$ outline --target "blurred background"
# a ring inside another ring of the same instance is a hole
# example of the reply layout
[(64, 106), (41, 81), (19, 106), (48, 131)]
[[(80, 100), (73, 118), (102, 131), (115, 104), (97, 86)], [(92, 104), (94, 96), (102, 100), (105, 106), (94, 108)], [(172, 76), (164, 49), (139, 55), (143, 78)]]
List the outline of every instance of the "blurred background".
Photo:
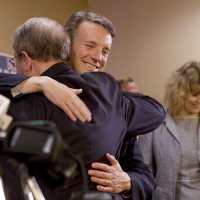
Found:
[(0, 0), (0, 24), (1, 28), (0, 35), (0, 52), (4, 55), (8, 56), (13, 54), (12, 45), (12, 34), (16, 28), (30, 18), (36, 16), (42, 16), (54, 19), (63, 24), (72, 13), (79, 10), (89, 10), (104, 15), (112, 21), (115, 25), (117, 34), (113, 41), (112, 49), (106, 71), (112, 74), (116, 79), (121, 78), (132, 77), (139, 86), (141, 91), (145, 94), (150, 95), (162, 102), (163, 93), (165, 84), (172, 71), (184, 64), (185, 62), (193, 60), (200, 60), (200, 0), (172, 0), (174, 1), (148, 0), (56, 0)]

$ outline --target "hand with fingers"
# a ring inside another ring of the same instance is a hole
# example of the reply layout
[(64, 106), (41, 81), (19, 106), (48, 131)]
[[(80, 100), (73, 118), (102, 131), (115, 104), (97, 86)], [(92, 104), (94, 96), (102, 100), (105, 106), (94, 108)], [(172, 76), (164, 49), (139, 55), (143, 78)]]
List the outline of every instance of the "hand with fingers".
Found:
[(91, 181), (97, 184), (97, 190), (101, 191), (102, 192), (109, 192), (114, 193), (129, 192), (131, 189), (131, 180), (128, 174), (122, 170), (122, 169), (119, 163), (115, 158), (115, 157), (107, 153), (106, 156), (111, 165), (109, 165), (97, 162), (93, 163), (92, 162), (91, 169), (87, 171), (91, 178)]
[(47, 98), (53, 103), (63, 110), (69, 117), (71, 120), (76, 121), (77, 119), (83, 122), (87, 122), (91, 121), (91, 113), (85, 104), (78, 96), (82, 91), (82, 89), (74, 89), (70, 88), (65, 85), (60, 83), (49, 77), (43, 76), (34, 76), (36, 77), (31, 77), (20, 84), (20, 89), (21, 93), (31, 93), (35, 92), (42, 91)]

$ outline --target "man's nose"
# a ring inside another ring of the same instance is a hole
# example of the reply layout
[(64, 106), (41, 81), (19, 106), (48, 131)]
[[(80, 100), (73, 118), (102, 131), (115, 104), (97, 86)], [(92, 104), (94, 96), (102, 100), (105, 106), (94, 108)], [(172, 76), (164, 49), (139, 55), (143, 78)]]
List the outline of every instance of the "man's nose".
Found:
[(101, 50), (97, 49), (96, 48), (92, 55), (92, 59), (96, 62), (101, 62), (103, 60), (103, 56), (102, 55)]
[(197, 100), (199, 104), (200, 102), (200, 93), (197, 97)]

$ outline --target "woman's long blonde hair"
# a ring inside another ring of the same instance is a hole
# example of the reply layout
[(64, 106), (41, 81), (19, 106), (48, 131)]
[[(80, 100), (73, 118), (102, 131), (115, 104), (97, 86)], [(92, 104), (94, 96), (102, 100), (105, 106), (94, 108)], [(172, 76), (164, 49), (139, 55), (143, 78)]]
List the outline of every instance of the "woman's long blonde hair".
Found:
[(164, 102), (166, 106), (168, 111), (173, 115), (171, 116), (175, 116), (179, 115), (184, 108), (184, 98), (186, 94), (190, 93), (195, 96), (199, 94), (200, 94), (200, 63), (198, 62), (192, 61), (187, 63), (172, 73), (172, 75), (166, 86), (164, 98)]

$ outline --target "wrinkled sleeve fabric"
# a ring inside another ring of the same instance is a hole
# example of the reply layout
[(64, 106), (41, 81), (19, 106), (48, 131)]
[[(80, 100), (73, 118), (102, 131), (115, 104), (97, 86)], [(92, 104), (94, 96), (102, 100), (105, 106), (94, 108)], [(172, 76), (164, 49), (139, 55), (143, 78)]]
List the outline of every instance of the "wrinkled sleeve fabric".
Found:
[(125, 117), (127, 122), (128, 128), (121, 150), (120, 155), (120, 159), (119, 161), (121, 165), (123, 170), (128, 173), (131, 179), (132, 188), (131, 195), (126, 198), (123, 195), (123, 199), (136, 200), (151, 200), (153, 192), (155, 188), (155, 180), (152, 172), (152, 168), (147, 164), (145, 164), (138, 142), (136, 140), (136, 136), (139, 135), (145, 134), (152, 131), (158, 127), (163, 121), (165, 117), (165, 111), (163, 107), (159, 102), (152, 98), (141, 94), (123, 93), (123, 98), (122, 106)]
[[(123, 142), (119, 156), (117, 155), (120, 164), (125, 172), (129, 174), (132, 183), (131, 194), (125, 195), (121, 193), (121, 199), (136, 200), (150, 200), (155, 187), (155, 181), (150, 167), (144, 163), (143, 158), (141, 154), (140, 149), (138, 144), (135, 145), (137, 135), (147, 133), (157, 128), (161, 124), (165, 117), (165, 111), (161, 104), (157, 101), (151, 97), (140, 94), (126, 93), (121, 93), (119, 89), (119, 97), (121, 101), (121, 105), (119, 109), (121, 109), (128, 129)], [(113, 82), (116, 87), (115, 81), (113, 81)]]
[(0, 73), (0, 88), (1, 90), (10, 89), (28, 78), (30, 77), (25, 75), (7, 74), (4, 74)]
[(165, 110), (161, 104), (156, 100), (155, 99), (145, 95), (139, 94), (127, 93), (123, 93), (122, 102), (122, 108), (128, 125), (127, 134), (141, 135), (152, 131), (156, 129), (163, 121), (166, 115)]
[(149, 165), (145, 164), (141, 153), (140, 147), (136, 139), (136, 137), (132, 138), (129, 138), (129, 139), (125, 137), (123, 144), (123, 145), (119, 162), (120, 162), (122, 169), (128, 173), (131, 179), (132, 189), (131, 194), (128, 198), (123, 197), (123, 199), (136, 200), (149, 200), (152, 198), (152, 194), (155, 188), (155, 181), (153, 176), (152, 171)]
[(29, 76), (13, 74), (6, 74), (0, 73), (0, 94), (4, 95), (5, 96), (10, 99), (13, 99), (13, 94), (12, 96), (11, 89), (13, 88), (20, 83), (28, 78), (29, 78)]
[[(127, 93), (122, 95), (121, 107), (128, 126), (128, 131), (126, 135), (127, 139), (123, 142), (126, 146), (126, 150), (124, 155), (120, 154), (120, 163), (122, 166), (123, 170), (127, 172), (131, 178), (132, 184), (132, 195), (127, 199), (138, 200), (147, 200), (150, 194), (154, 187), (154, 181), (152, 178), (151, 170), (148, 166), (144, 164), (138, 145), (139, 144), (135, 144), (136, 135), (141, 134), (147, 133), (153, 130), (158, 127), (163, 120), (165, 116), (165, 112), (161, 104), (154, 99), (150, 97), (137, 94)], [(2, 88), (7, 89), (11, 88), (15, 86), (24, 80), (28, 78), (27, 76), (12, 75), (8, 75), (3, 77), (0, 75), (0, 90), (0, 92)]]

